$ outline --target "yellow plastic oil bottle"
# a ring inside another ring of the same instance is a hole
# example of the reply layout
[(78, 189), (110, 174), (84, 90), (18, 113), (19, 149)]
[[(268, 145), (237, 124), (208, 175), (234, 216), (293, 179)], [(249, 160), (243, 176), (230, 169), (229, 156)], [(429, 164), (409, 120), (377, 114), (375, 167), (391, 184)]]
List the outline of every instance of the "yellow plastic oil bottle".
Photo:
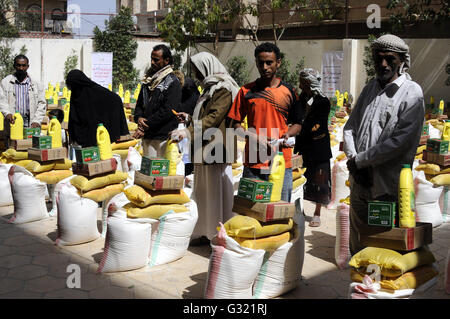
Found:
[(119, 86), (119, 90), (118, 95), (122, 98), (123, 98), (124, 92), (123, 86), (120, 82)]
[(57, 118), (53, 116), (49, 123), (48, 131), (48, 135), (52, 137), (52, 148), (58, 148), (62, 147), (62, 146), (61, 125)]
[(400, 174), (399, 187), (398, 199), (399, 203), (399, 228), (410, 228), (415, 227), (416, 223), (415, 214), (415, 197), (413, 179), (411, 168), (411, 166), (407, 164), (403, 164)]
[(62, 97), (66, 99), (68, 98), (68, 91), (67, 87), (64, 87), (63, 89), (63, 93)]
[(0, 112), (0, 131), (3, 131), (4, 129), (4, 116), (2, 112)]
[(105, 160), (109, 159), (113, 157), (109, 133), (102, 123), (98, 124), (96, 137), (97, 139), (97, 144), (99, 148), (100, 154), (100, 158), (101, 160)]
[(126, 90), (125, 92), (124, 99), (124, 103), (130, 103), (130, 101), (131, 95), (129, 90)]
[(53, 104), (58, 105), (58, 101), (59, 99), (57, 91), (55, 91), (53, 95)]
[(169, 176), (173, 176), (176, 175), (177, 169), (177, 165), (180, 158), (180, 154), (178, 149), (178, 145), (170, 139), (167, 142), (164, 158), (170, 160), (169, 169)]
[(64, 107), (64, 118), (63, 122), (68, 122), (69, 120), (70, 107), (70, 103), (66, 103), (66, 105)]
[(110, 84), (108, 84), (108, 87), (109, 91), (112, 91), (112, 85)]
[(13, 140), (19, 140), (23, 139), (23, 119), (20, 113), (21, 112), (16, 112), (13, 117), (15, 121), (14, 124), (11, 124), (10, 129), (10, 139)]
[(442, 100), (440, 100), (439, 107), (439, 114), (442, 115), (443, 115), (444, 111), (444, 101)]
[(269, 182), (273, 183), (272, 192), (270, 202), (276, 202), (281, 200), (281, 194), (284, 180), (285, 168), (285, 162), (284, 157), (282, 152), (278, 152), (276, 156), (274, 157), (271, 169), (271, 172), (269, 176)]

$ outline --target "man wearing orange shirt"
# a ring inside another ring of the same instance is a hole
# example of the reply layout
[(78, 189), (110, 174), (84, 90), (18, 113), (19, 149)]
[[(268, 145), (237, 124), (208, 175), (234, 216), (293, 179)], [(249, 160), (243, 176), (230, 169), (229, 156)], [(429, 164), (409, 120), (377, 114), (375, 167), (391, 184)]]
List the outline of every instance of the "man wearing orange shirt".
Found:
[[(283, 82), (280, 78), (276, 77), (276, 73), (281, 63), (281, 56), (279, 48), (274, 44), (266, 42), (256, 47), (255, 52), (256, 63), (260, 76), (257, 80), (243, 86), (236, 97), (228, 115), (234, 122), (233, 126), (237, 135), (246, 137), (244, 168), (243, 177), (268, 180), (270, 173), (270, 160), (275, 155), (277, 150), (273, 148), (270, 142), (274, 140), (283, 139), (283, 142), (278, 145), (279, 151), (283, 152), (286, 168), (281, 200), (290, 202), (292, 190), (292, 145), (287, 144), (288, 138), (296, 135), (300, 132), (303, 114), (297, 94), (290, 85)], [(245, 131), (241, 124), (246, 116), (249, 130)], [(258, 151), (248, 146), (250, 145), (258, 145)]]

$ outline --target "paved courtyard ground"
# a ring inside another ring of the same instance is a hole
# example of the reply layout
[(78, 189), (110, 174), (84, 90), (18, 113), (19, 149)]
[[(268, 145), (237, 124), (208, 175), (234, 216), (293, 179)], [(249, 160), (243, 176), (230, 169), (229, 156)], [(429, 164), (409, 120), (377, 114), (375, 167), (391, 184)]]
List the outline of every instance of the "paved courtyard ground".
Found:
[[(98, 263), (101, 259), (104, 246), (104, 238), (99, 238), (92, 242), (80, 245), (60, 247), (53, 245), (57, 234), (56, 217), (20, 225), (8, 224), (7, 221), (13, 212), (13, 206), (0, 207), (0, 299), (43, 299), (48, 298), (55, 299), (98, 299), (143, 299), (202, 299), (206, 281), (211, 246), (190, 247), (183, 258), (169, 264), (125, 272), (105, 274), (97, 274)], [(296, 289), (278, 298), (281, 299), (347, 299), (350, 280), (350, 269), (338, 270), (334, 260), (335, 235), (336, 231), (335, 220), (335, 210), (322, 209), (322, 225), (316, 229), (307, 226), (315, 207), (305, 200), (306, 221), (305, 230), (305, 253), (302, 280)], [(450, 222), (433, 229), (433, 243), (429, 246), (437, 261), (440, 272), (437, 283), (425, 293), (413, 297), (433, 299), (450, 298), (444, 291), (444, 264), (450, 244)], [(81, 288), (67, 288), (66, 281), (70, 274), (66, 271), (69, 264), (78, 264), (81, 269)], [(101, 229), (101, 209), (99, 209), (99, 229)]]

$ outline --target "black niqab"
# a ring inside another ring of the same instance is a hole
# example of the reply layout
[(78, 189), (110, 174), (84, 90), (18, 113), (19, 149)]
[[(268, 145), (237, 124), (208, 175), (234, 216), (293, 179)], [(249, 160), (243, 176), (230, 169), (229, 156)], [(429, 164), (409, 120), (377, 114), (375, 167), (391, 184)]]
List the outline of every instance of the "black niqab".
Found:
[(187, 77), (186, 76), (182, 90), (182, 98), (181, 102), (180, 111), (183, 112), (193, 115), (194, 110), (200, 94), (197, 87), (195, 83), (191, 78)]
[(66, 83), (71, 92), (69, 119), (69, 126), (68, 128), (70, 141), (74, 142), (83, 147), (97, 146), (96, 134), (98, 124), (101, 122), (108, 131), (112, 143), (118, 140), (120, 136), (129, 134), (128, 127), (124, 113), (122, 100), (116, 93), (112, 92), (91, 80), (80, 70), (71, 70), (67, 76)]

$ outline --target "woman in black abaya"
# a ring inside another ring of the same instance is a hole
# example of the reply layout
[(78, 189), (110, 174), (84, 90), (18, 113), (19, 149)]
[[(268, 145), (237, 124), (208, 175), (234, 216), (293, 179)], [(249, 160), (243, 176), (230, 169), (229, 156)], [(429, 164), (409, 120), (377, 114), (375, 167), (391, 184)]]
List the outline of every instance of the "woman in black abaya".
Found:
[(68, 128), (70, 143), (74, 145), (78, 145), (82, 147), (97, 146), (96, 134), (98, 124), (101, 122), (108, 131), (112, 143), (118, 140), (120, 136), (129, 134), (128, 127), (124, 113), (122, 100), (119, 96), (91, 80), (80, 70), (73, 70), (68, 73), (66, 80), (66, 85), (71, 91), (70, 107)]

